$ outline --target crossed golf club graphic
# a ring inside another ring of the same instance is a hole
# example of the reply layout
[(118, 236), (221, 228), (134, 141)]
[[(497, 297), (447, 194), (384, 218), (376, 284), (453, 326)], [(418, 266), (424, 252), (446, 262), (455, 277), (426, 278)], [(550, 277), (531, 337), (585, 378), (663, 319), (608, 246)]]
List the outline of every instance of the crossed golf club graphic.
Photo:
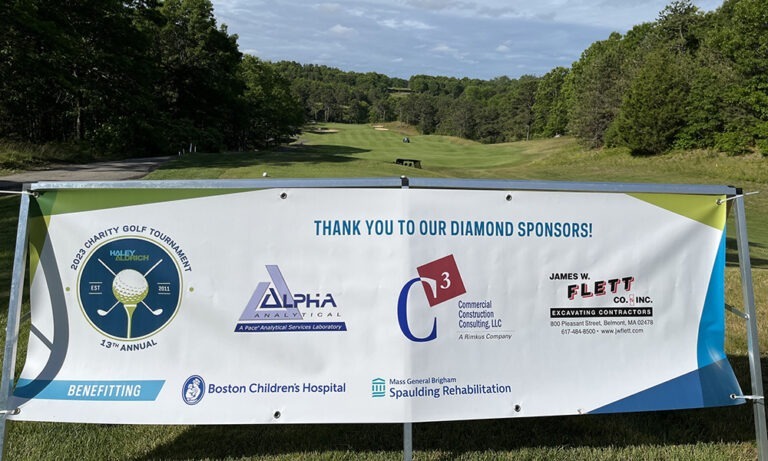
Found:
[(99, 258), (98, 260), (114, 277), (112, 284), (112, 291), (117, 301), (109, 309), (97, 309), (97, 314), (103, 317), (108, 316), (118, 304), (122, 304), (125, 310), (127, 317), (127, 338), (131, 338), (132, 317), (139, 303), (146, 308), (151, 314), (158, 316), (162, 314), (163, 308), (153, 309), (143, 301), (149, 293), (149, 285), (145, 277), (163, 262), (163, 258), (158, 261), (143, 274), (133, 269), (124, 269), (116, 274), (104, 261)]

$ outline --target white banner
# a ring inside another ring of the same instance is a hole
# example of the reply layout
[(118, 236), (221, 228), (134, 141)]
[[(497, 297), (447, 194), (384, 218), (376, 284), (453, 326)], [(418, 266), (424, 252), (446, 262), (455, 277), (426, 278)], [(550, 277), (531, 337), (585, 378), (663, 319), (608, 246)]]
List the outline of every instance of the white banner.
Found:
[(30, 221), (32, 328), (26, 363), (14, 393), (18, 420), (166, 424), (386, 422), (410, 422), (691, 408), (742, 403), (728, 396), (741, 393), (724, 353), (723, 291), (725, 206), (716, 204), (719, 196), (556, 192), (394, 189), (298, 189), (239, 191), (56, 191), (42, 194), (37, 200), (39, 215)]

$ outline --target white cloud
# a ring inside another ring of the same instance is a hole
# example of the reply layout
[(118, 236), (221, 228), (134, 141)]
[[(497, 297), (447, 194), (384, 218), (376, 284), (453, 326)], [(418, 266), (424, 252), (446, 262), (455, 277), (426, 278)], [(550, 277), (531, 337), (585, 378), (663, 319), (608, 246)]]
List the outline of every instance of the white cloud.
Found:
[(430, 50), (435, 52), (449, 54), (453, 54), (458, 52), (458, 50), (447, 45), (443, 43), (444, 44), (439, 44), (434, 47)]
[(378, 21), (379, 25), (393, 29), (398, 29), (399, 25), (398, 21), (393, 19), (385, 19), (387, 20), (382, 20)]
[(427, 30), (434, 29), (434, 27), (427, 24), (421, 21), (415, 20), (406, 20), (387, 19), (378, 21), (378, 24), (393, 29)]
[(516, 3), (513, 1), (504, 1), (482, 0), (468, 1), (446, 0), (403, 0), (405, 4), (415, 9), (436, 12), (443, 12), (464, 17), (516, 17), (520, 15), (517, 10), (508, 6), (509, 3)]
[(330, 33), (337, 36), (347, 37), (351, 36), (356, 35), (356, 30), (352, 28), (343, 26), (339, 24), (337, 24), (332, 27), (329, 30)]
[(355, 17), (361, 17), (366, 15), (364, 10), (348, 4), (346, 1), (344, 5), (337, 3), (321, 3), (313, 5), (313, 9), (329, 15), (337, 15), (344, 14)]
[[(282, 0), (275, 2), (260, 0), (212, 0), (217, 21), (228, 25), (230, 33), (239, 35), (238, 43), (242, 51), (270, 61), (291, 60), (303, 63), (318, 62), (345, 70), (381, 72), (391, 76), (407, 78), (411, 75), (422, 74), (478, 78), (491, 78), (502, 75), (516, 77), (524, 73), (542, 75), (557, 66), (571, 64), (593, 42), (606, 39), (612, 31), (623, 32), (636, 25), (654, 20), (670, 0), (312, 0)], [(718, 7), (724, 0), (694, 0), (694, 4), (706, 10)]]
[(255, 0), (252, 2), (244, 3), (238, 0), (214, 0), (213, 2), (216, 15), (220, 13), (227, 14), (236, 14), (242, 11), (262, 7), (264, 2)]
[(455, 8), (463, 3), (458, 1), (452, 0), (404, 0), (403, 3), (412, 7), (420, 9), (431, 10), (443, 10)]
[(429, 50), (442, 55), (449, 56), (458, 61), (460, 61), (466, 64), (477, 62), (467, 58), (470, 54), (470, 53), (462, 51), (456, 48), (450, 46), (444, 43), (440, 43)]
[(420, 21), (410, 20), (404, 20), (402, 23), (405, 27), (410, 29), (425, 30), (434, 29), (434, 27), (424, 23)]
[(315, 4), (314, 7), (315, 9), (325, 13), (337, 13), (343, 10), (342, 4), (336, 3), (321, 3), (319, 4)]
[[(526, 19), (540, 21), (552, 21), (562, 24), (576, 24), (597, 27), (604, 27), (619, 31), (625, 31), (638, 24), (655, 20), (659, 13), (671, 0), (487, 0), (401, 0), (399, 3), (413, 10), (419, 10), (433, 14), (444, 14), (467, 18)], [(722, 0), (694, 0), (694, 4), (705, 10), (711, 10), (722, 4)], [(391, 4), (392, 0), (368, 0), (383, 4)]]

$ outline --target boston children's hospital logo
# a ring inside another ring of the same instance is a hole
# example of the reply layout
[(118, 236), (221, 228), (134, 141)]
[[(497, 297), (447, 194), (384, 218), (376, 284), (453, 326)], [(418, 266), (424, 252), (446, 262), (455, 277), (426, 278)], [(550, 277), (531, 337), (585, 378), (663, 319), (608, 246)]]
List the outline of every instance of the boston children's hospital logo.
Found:
[(205, 394), (205, 382), (201, 376), (197, 375), (192, 375), (183, 383), (182, 390), (182, 400), (189, 405), (195, 405), (201, 401)]
[(417, 336), (412, 332), (408, 319), (408, 302), (409, 292), (412, 286), (420, 282), (424, 290), (429, 307), (433, 307), (466, 293), (466, 290), (453, 255), (449, 255), (416, 268), (419, 276), (407, 282), (400, 292), (397, 311), (399, 326), (404, 336), (408, 339), (415, 342), (428, 342), (437, 338), (437, 318), (433, 319), (431, 332), (425, 336)]
[(148, 337), (160, 330), (172, 320), (178, 310), (181, 297), (181, 279), (179, 269), (170, 254), (159, 245), (141, 238), (118, 238), (102, 244), (89, 255), (80, 272), (78, 284), (78, 296), (82, 310), (91, 325), (108, 337), (121, 340), (137, 340)]

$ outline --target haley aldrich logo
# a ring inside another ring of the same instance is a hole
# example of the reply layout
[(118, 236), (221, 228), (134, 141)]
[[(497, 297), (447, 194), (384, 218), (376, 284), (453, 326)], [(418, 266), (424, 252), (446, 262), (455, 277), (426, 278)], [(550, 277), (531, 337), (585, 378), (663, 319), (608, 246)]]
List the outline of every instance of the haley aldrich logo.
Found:
[(340, 309), (332, 293), (319, 293), (315, 290), (310, 292), (304, 291), (292, 293), (278, 265), (265, 265), (270, 281), (259, 282), (244, 309), (235, 327), (235, 332), (242, 333), (277, 332), (321, 331), (346, 331), (346, 323), (342, 321)]
[(110, 240), (92, 251), (83, 265), (79, 275), (77, 295), (83, 312), (92, 326), (106, 336), (121, 340), (139, 340), (154, 334), (163, 328), (174, 318), (180, 305), (182, 285), (179, 269), (173, 258), (165, 249), (153, 242), (142, 238), (128, 237)]
[(195, 405), (201, 401), (205, 393), (205, 381), (198, 375), (192, 375), (183, 383), (182, 390), (182, 400), (189, 405)]
[(430, 308), (467, 293), (453, 255), (449, 255), (416, 268), (419, 276), (407, 282), (400, 292), (397, 310), (399, 326), (404, 336), (408, 339), (415, 342), (428, 342), (437, 338), (437, 317), (433, 319), (431, 331), (428, 335), (419, 337), (412, 332), (408, 319), (408, 306), (409, 292), (412, 286), (420, 282), (423, 288)]

